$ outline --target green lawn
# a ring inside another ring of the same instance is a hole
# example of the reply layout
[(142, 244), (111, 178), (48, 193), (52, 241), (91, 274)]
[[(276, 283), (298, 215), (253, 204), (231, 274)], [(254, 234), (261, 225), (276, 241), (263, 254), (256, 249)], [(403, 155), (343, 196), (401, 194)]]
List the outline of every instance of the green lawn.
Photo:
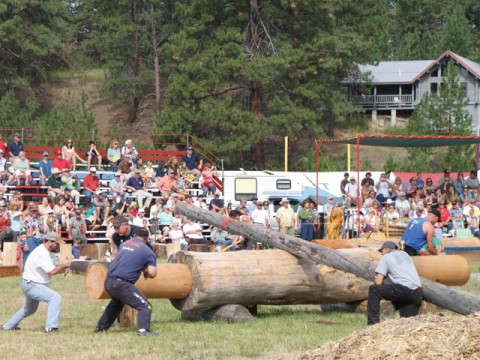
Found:
[[(260, 306), (258, 319), (242, 324), (233, 324), (224, 322), (194, 323), (182, 321), (179, 312), (166, 300), (151, 300), (154, 306), (152, 328), (159, 336), (153, 337), (139, 338), (133, 329), (124, 330), (112, 329), (107, 333), (94, 334), (93, 329), (108, 301), (94, 301), (87, 298), (83, 288), (83, 275), (73, 275), (68, 277), (58, 276), (53, 280), (53, 288), (63, 296), (60, 333), (44, 334), (43, 330), (46, 313), (46, 305), (42, 304), (37, 313), (20, 323), (21, 331), (2, 332), (0, 358), (23, 359), (91, 359), (95, 358), (110, 359), (249, 359), (256, 358), (279, 359), (293, 358), (306, 350), (316, 348), (327, 341), (343, 337), (364, 326), (366, 322), (365, 315), (359, 314), (322, 313), (319, 306)], [(19, 278), (0, 278), (0, 320), (2, 324), (22, 306), (24, 298), (19, 285)]]

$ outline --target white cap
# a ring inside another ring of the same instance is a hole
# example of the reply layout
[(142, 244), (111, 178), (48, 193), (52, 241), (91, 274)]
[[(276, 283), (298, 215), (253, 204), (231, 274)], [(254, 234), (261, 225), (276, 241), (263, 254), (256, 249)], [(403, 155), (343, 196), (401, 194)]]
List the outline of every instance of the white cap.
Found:
[(284, 202), (288, 202), (290, 201), (286, 198), (283, 198), (281, 201), (282, 205)]
[(53, 168), (52, 170), (52, 174), (59, 174), (62, 172), (57, 168)]
[(145, 209), (143, 208), (141, 208), (137, 211), (140, 213), (145, 213)]
[(91, 167), (89, 171), (92, 172), (96, 172), (96, 167)]

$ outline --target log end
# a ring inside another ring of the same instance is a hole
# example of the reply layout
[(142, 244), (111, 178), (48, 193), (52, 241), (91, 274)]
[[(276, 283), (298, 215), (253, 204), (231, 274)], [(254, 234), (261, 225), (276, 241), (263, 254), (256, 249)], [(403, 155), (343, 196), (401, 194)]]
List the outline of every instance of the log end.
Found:
[(101, 299), (105, 299), (109, 298), (109, 297), (104, 288), (104, 282), (107, 274), (107, 270), (106, 266), (100, 263), (94, 263), (90, 264), (86, 270), (84, 284), (87, 295), (92, 299), (96, 300)]

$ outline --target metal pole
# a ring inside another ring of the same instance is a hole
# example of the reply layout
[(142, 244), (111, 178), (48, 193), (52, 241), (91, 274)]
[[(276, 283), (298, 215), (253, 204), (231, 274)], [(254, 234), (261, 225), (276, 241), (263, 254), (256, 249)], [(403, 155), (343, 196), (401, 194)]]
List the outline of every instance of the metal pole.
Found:
[(186, 138), (187, 142), (186, 140), (187, 145), (187, 149), (190, 145), (189, 136), (189, 134), (186, 134)]
[(319, 175), (319, 145), (317, 140), (315, 140), (315, 145), (316, 145), (315, 149), (316, 159), (316, 165), (315, 163), (316, 169), (316, 201), (317, 209), (318, 211), (319, 201), (318, 191)]
[(225, 181), (224, 168), (224, 161), (225, 160), (221, 159), (222, 178), (222, 196), (226, 195), (225, 194), (225, 183), (224, 179)]
[(22, 126), (21, 131), (21, 142), (24, 143), (24, 129)]
[(351, 170), (351, 146), (349, 143), (347, 146), (347, 170), (350, 174)]
[(357, 133), (356, 146), (356, 156), (357, 178), (357, 237), (360, 237), (360, 229), (361, 225), (360, 216), (360, 139), (361, 135)]

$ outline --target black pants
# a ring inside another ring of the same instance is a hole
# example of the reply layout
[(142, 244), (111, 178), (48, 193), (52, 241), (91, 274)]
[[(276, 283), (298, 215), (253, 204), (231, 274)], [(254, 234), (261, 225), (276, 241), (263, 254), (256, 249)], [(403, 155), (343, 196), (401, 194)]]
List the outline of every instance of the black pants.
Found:
[(418, 252), (413, 248), (407, 245), (404, 245), (404, 250), (407, 254), (411, 256), (415, 256), (418, 255)]
[(137, 319), (138, 329), (150, 330), (150, 323), (152, 310), (152, 306), (140, 290), (137, 289), (134, 284), (116, 278), (108, 277), (107, 278), (104, 285), (106, 290), (112, 298), (98, 322), (98, 328), (102, 330), (108, 330), (117, 318), (122, 310), (125, 304), (130, 306), (138, 311)]
[(368, 325), (379, 323), (380, 301), (382, 299), (391, 301), (395, 308), (399, 310), (401, 317), (409, 317), (417, 315), (422, 302), (422, 298), (421, 289), (413, 290), (401, 285), (395, 284), (382, 284), (380, 285), (371, 285), (369, 288), (367, 312), (368, 320)]

